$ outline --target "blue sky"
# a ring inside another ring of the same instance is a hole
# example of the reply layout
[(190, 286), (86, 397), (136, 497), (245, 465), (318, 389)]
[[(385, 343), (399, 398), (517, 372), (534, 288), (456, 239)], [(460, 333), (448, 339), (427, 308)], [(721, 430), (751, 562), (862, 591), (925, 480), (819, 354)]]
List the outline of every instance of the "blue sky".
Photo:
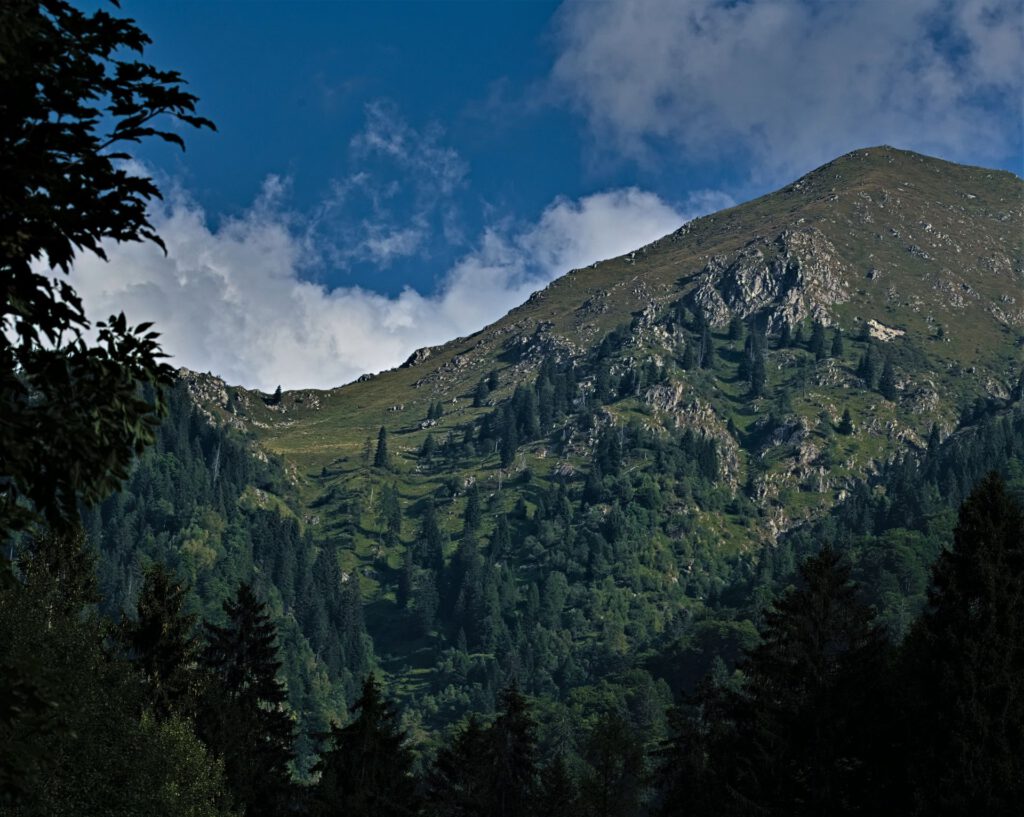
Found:
[(566, 270), (629, 250), (675, 228), (688, 218), (767, 192), (847, 150), (883, 142), (971, 163), (1022, 171), (1022, 0), (932, 0), (807, 2), (803, 0), (578, 2), (148, 2), (124, 0), (122, 10), (154, 38), (147, 59), (181, 71), (219, 131), (190, 135), (186, 154), (153, 144), (136, 154), (169, 195), (152, 215), (170, 250), (166, 258), (147, 247), (115, 248), (110, 266), (82, 258), (74, 274), (93, 314), (124, 308), (132, 320), (155, 319), (176, 362), (261, 388), (339, 385), (362, 373), (397, 365), (416, 347), (475, 331)]

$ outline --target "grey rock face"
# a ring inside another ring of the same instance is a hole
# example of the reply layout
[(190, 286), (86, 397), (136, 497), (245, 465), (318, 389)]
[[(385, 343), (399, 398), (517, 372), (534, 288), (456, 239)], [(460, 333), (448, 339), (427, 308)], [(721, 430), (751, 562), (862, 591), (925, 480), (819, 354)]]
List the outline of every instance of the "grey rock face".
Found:
[(807, 318), (814, 318), (828, 325), (830, 306), (848, 300), (848, 270), (828, 238), (813, 226), (796, 230), (786, 230), (773, 239), (757, 237), (733, 256), (714, 256), (700, 273), (692, 301), (714, 327), (725, 326), (735, 315), (744, 319), (762, 312), (767, 318), (769, 331), (774, 331), (787, 324), (791, 326)]

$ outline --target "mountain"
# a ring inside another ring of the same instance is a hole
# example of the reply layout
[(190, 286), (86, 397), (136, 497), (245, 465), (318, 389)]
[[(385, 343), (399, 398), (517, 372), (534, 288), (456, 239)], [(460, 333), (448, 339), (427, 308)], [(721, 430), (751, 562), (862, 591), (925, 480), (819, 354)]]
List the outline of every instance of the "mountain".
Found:
[[(582, 363), (618, 328), (610, 373), (615, 377), (648, 358), (667, 370), (659, 382), (634, 388), (626, 400), (602, 407), (603, 420), (614, 423), (642, 416), (644, 423), (666, 427), (688, 426), (719, 441), (725, 457), (723, 475), (739, 485), (755, 473), (757, 502), (781, 510), (764, 534), (771, 537), (801, 517), (808, 498), (786, 511), (793, 491), (820, 495), (809, 503), (817, 508), (837, 500), (847, 479), (865, 474), (909, 445), (922, 446), (934, 422), (947, 434), (979, 397), (1007, 398), (1021, 375), (1024, 302), (1022, 184), (1013, 174), (961, 166), (881, 146), (847, 154), (775, 193), (684, 225), (676, 232), (630, 254), (569, 272), (499, 321), (471, 336), (415, 352), (401, 368), (333, 390), (287, 392), (278, 406), (266, 406), (263, 396), (235, 388), (235, 412), (228, 412), (227, 387), (208, 405), (255, 435), (262, 447), (284, 457), (295, 470), (304, 500), (312, 501), (339, 479), (358, 478), (361, 453), (382, 425), (392, 434), (397, 473), (421, 483), (416, 454), (428, 433), (436, 437), (479, 419), (488, 409), (471, 407), (476, 384), (494, 370), (502, 384), (486, 401), (500, 404), (521, 383), (531, 381), (545, 358)], [(733, 318), (754, 322), (767, 334), (765, 395), (748, 400), (749, 388), (737, 375), (744, 344), (726, 334)], [(556, 450), (541, 442), (525, 446), (513, 472), (528, 463), (539, 474), (576, 467), (588, 450), (588, 437), (570, 420), (562, 428), (567, 440)], [(679, 309), (705, 318), (720, 354), (712, 368), (693, 374), (681, 369), (688, 337)], [(826, 326), (830, 352), (834, 327), (843, 330), (844, 354), (812, 363), (799, 344), (772, 349), (784, 328), (810, 336), (814, 319)], [(896, 376), (894, 399), (882, 399), (856, 371), (867, 336), (878, 353), (876, 378), (890, 359)], [(501, 471), (485, 457), (456, 472), (496, 485)], [(838, 425), (845, 407), (852, 411), (856, 431), (845, 440), (821, 433), (828, 424)], [(446, 410), (435, 426), (427, 420), (428, 408), (438, 400)], [(592, 374), (581, 381), (581, 396), (593, 392)], [(769, 418), (776, 427), (759, 436)]]
[[(274, 397), (182, 369), (175, 411), (158, 449), (88, 524), (108, 564), (113, 607), (129, 606), (139, 560), (162, 559), (190, 578), (200, 611), (213, 611), (231, 581), (255, 575), (283, 625), (292, 706), (310, 723), (323, 723), (353, 699), (360, 673), (377, 666), (406, 705), (412, 726), (444, 727), (469, 710), (489, 710), (502, 683), (514, 676), (551, 711), (542, 739), (557, 742), (559, 729), (613, 699), (640, 718), (752, 643), (763, 605), (791, 578), (797, 558), (829, 539), (865, 555), (860, 568), (875, 585), (882, 618), (897, 632), (922, 603), (927, 566), (951, 528), (951, 511), (986, 467), (1016, 467), (1024, 439), (1021, 409), (1024, 331), (1024, 182), (1010, 173), (957, 165), (884, 146), (850, 152), (769, 196), (699, 219), (632, 253), (569, 272), (497, 322), (467, 338), (416, 351), (401, 367), (331, 390), (298, 390)], [(182, 499), (175, 482), (189, 475), (206, 492)], [(227, 491), (222, 469), (227, 454), (256, 464), (236, 467)], [(112, 544), (124, 525), (130, 508), (132, 536)]]

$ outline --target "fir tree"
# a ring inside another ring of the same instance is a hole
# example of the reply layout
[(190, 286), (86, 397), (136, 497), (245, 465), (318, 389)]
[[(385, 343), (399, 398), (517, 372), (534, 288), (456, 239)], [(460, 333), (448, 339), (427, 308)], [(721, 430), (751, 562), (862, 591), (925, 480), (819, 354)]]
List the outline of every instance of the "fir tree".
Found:
[(842, 417), (837, 430), (838, 430), (840, 434), (847, 435), (852, 434), (854, 429), (852, 415), (849, 408), (845, 408)]
[(370, 675), (364, 683), (360, 697), (350, 709), (354, 717), (343, 727), (332, 725), (329, 737), (329, 746), (315, 769), (321, 774), (314, 792), (314, 815), (343, 815), (347, 817), (400, 817), (419, 814), (419, 802), (413, 770), (413, 754), (406, 745), (406, 735), (400, 727), (397, 713), (393, 705), (384, 698), (374, 676)]
[(537, 773), (535, 724), (525, 700), (514, 683), (502, 692), (499, 714), (487, 733), (490, 793), (490, 808), (486, 813), (495, 817), (530, 817)]
[(710, 328), (707, 323), (703, 323), (701, 333), (698, 357), (698, 367), (702, 369), (712, 368), (714, 359), (714, 348)]
[(433, 435), (428, 433), (421, 446), (419, 454), (420, 458), (425, 462), (429, 464), (437, 454), (437, 445)]
[(213, 683), (204, 703), (199, 721), (202, 737), (214, 752), (223, 758), (229, 786), (249, 817), (275, 817), (287, 811), (294, 794), (289, 768), (294, 756), (294, 724), (285, 706), (287, 695), (278, 675), (282, 665), (278, 657), (277, 633), (264, 604), (257, 597), (251, 586), (242, 582), (235, 597), (222, 603), (227, 624), (221, 626), (206, 622), (208, 642), (203, 658)]
[(188, 591), (162, 564), (155, 564), (147, 569), (138, 600), (135, 620), (125, 619), (122, 624), (121, 635), (130, 656), (146, 680), (153, 708), (158, 717), (164, 718), (174, 713), (188, 717), (194, 712), (195, 696), (198, 690), (198, 663), (200, 647), (195, 636), (196, 617), (182, 611)]
[(489, 757), (488, 737), (480, 721), (473, 715), (455, 737), (450, 746), (442, 746), (427, 775), (426, 784), (426, 813), (432, 817), (472, 817), (476, 815), (489, 815), (488, 807), (490, 802)]
[(809, 351), (814, 355), (816, 360), (821, 361), (826, 357), (825, 338), (825, 332), (823, 324), (819, 321), (815, 321), (813, 325), (812, 334), (809, 345)]
[(873, 343), (869, 343), (860, 360), (857, 370), (857, 374), (864, 381), (866, 388), (873, 389), (877, 381), (878, 375), (878, 367), (877, 354)]
[(563, 755), (559, 754), (541, 770), (537, 794), (535, 801), (535, 817), (582, 817), (583, 813), (580, 801), (579, 789), (569, 770)]
[(399, 607), (403, 609), (408, 609), (413, 592), (414, 572), (414, 566), (412, 548), (406, 548), (403, 557), (402, 567), (399, 577), (396, 592), (396, 601)]
[(833, 337), (831, 347), (831, 357), (841, 359), (844, 355), (845, 350), (843, 334), (840, 327), (836, 327)]
[(728, 333), (728, 337), (730, 341), (736, 342), (743, 339), (744, 329), (743, 322), (739, 315), (734, 315), (730, 321)]
[(765, 614), (761, 644), (751, 652), (743, 670), (747, 678), (746, 699), (740, 706), (741, 739), (746, 747), (737, 762), (744, 794), (755, 802), (771, 804), (777, 814), (842, 814), (870, 783), (870, 759), (881, 739), (871, 731), (883, 721), (877, 717), (877, 686), (889, 659), (885, 639), (874, 621), (872, 610), (862, 601), (850, 579), (850, 570), (833, 550), (826, 549), (800, 566), (800, 585), (781, 596)]
[(982, 480), (961, 507), (952, 549), (943, 552), (935, 564), (927, 611), (908, 639), (906, 647), (912, 682), (906, 699), (913, 709), (907, 751), (911, 764), (915, 798), (922, 814), (1015, 814), (1024, 798), (1024, 586), (1024, 511), (995, 473)]
[(891, 401), (897, 399), (897, 380), (891, 358), (887, 356), (885, 362), (878, 386), (879, 391), (886, 399)]
[(688, 340), (685, 343), (683, 354), (681, 361), (681, 365), (684, 370), (689, 371), (693, 370), (696, 366), (696, 359), (693, 342)]
[(385, 427), (381, 426), (378, 433), (376, 449), (374, 457), (374, 467), (385, 469), (389, 469), (389, 459), (387, 437), (387, 431)]
[(473, 397), (472, 406), (476, 408), (482, 407), (486, 405), (488, 400), (489, 392), (486, 381), (480, 380), (474, 390)]

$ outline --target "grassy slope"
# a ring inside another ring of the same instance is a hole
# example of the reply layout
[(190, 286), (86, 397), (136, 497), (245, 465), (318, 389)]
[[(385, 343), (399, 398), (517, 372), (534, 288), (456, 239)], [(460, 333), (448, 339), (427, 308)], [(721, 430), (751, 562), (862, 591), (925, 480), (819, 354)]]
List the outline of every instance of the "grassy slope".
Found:
[[(495, 489), (510, 476), (499, 471), (496, 455), (482, 457), (453, 472), (421, 473), (415, 455), (428, 432), (438, 436), (491, 410), (471, 407), (473, 386), (490, 370), (498, 369), (503, 384), (492, 400), (509, 396), (516, 382), (532, 381), (537, 348), (558, 349), (564, 355), (583, 355), (611, 330), (645, 310), (655, 330), (671, 304), (695, 290), (703, 267), (714, 256), (732, 258), (753, 240), (814, 227), (831, 242), (848, 300), (826, 305), (829, 322), (842, 327), (849, 339), (843, 360), (817, 362), (804, 350), (773, 350), (768, 355), (769, 396), (752, 402), (736, 375), (739, 354), (719, 326), (714, 337), (719, 353), (713, 370), (694, 373), (677, 369), (663, 331), (637, 331), (621, 363), (653, 355), (666, 362), (686, 404), (662, 411), (633, 398), (614, 404), (609, 413), (658, 427), (690, 423), (722, 433), (730, 418), (737, 430), (735, 482), (742, 487), (752, 470), (762, 474), (763, 524), (751, 526), (724, 513), (706, 514), (702, 524), (729, 550), (748, 549), (841, 498), (846, 477), (856, 477), (927, 433), (934, 420), (950, 430), (961, 408), (983, 393), (1006, 393), (1021, 374), (1024, 310), (1024, 184), (1012, 174), (961, 166), (885, 147), (849, 153), (776, 193), (699, 220), (633, 254), (570, 272), (486, 329), (435, 348), (422, 362), (328, 391), (287, 392), (280, 407), (266, 407), (259, 395), (236, 389), (240, 421), (291, 467), (303, 502), (311, 505), (331, 488), (364, 495), (364, 510), (346, 567), (365, 566), (368, 622), (380, 645), (398, 644), (388, 633), (390, 580), (378, 586), (380, 566), (399, 567), (401, 553), (380, 554), (372, 499), (385, 479), (397, 482), (405, 509), (447, 481), (479, 480), (494, 510), (511, 508), (517, 493)], [(893, 403), (866, 389), (853, 372), (865, 346), (851, 339), (868, 318), (905, 333), (900, 339), (879, 345), (892, 350), (902, 386), (900, 399)], [(758, 443), (757, 430), (768, 412), (805, 425), (804, 443), (815, 446), (813, 467), (828, 473), (823, 486), (808, 485), (798, 443)], [(560, 466), (585, 469), (587, 450), (577, 447), (558, 460), (543, 442), (525, 446), (518, 461), (541, 479)], [(388, 430), (396, 473), (385, 476), (364, 466), (364, 448), (383, 424)], [(849, 437), (832, 434), (820, 418), (824, 411), (836, 421), (844, 408), (852, 409), (858, 432)], [(423, 644), (403, 644), (410, 681), (433, 660)], [(327, 537), (340, 521), (329, 503), (309, 510), (305, 517)], [(430, 432), (419, 428), (431, 401), (442, 400), (447, 414)], [(440, 509), (451, 531), (457, 531), (464, 501), (457, 497)], [(702, 419), (687, 410), (695, 405), (711, 409)], [(403, 539), (411, 540), (413, 525), (407, 521)]]

